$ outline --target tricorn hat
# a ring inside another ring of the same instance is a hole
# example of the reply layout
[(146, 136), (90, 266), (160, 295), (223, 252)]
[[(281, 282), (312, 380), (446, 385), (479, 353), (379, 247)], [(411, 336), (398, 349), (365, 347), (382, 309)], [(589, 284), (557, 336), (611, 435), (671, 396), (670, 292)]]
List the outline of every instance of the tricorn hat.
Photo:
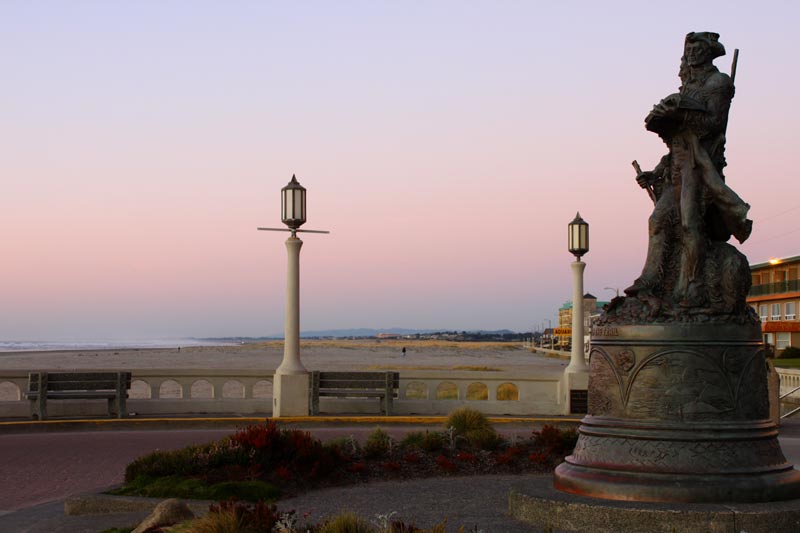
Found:
[(719, 41), (719, 34), (711, 32), (691, 32), (686, 35), (685, 41), (685, 45), (691, 42), (700, 41), (707, 45), (712, 59), (725, 55), (726, 53), (724, 46)]

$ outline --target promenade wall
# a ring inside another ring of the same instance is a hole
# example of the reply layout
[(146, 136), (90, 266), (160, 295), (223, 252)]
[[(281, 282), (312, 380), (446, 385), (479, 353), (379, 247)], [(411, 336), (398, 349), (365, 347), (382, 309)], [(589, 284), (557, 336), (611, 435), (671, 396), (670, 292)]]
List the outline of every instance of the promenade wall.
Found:
[[(561, 375), (524, 375), (514, 372), (425, 370), (400, 371), (399, 397), (394, 400), (394, 413), (400, 415), (445, 415), (459, 406), (470, 406), (488, 415), (537, 415), (552, 416), (566, 414), (565, 393)], [(273, 376), (260, 370), (176, 369), (133, 370), (127, 411), (133, 416), (240, 414), (254, 416), (270, 416), (272, 412), (272, 396)], [(25, 418), (30, 416), (29, 402), (23, 397), (28, 385), (28, 372), (21, 370), (0, 370), (0, 418)], [(48, 401), (49, 416), (102, 416), (106, 414), (105, 400)], [(377, 399), (348, 399), (320, 398), (321, 414), (375, 414), (379, 412)]]

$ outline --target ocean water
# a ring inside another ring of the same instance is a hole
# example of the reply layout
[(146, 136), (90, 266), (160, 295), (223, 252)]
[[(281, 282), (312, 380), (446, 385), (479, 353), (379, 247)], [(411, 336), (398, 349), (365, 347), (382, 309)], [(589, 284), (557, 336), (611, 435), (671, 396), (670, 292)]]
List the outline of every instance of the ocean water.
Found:
[(0, 352), (49, 351), (80, 350), (103, 350), (133, 348), (143, 349), (152, 348), (170, 348), (200, 346), (222, 346), (235, 344), (223, 342), (191, 338), (182, 339), (116, 340), (95, 340), (45, 341), (0, 341)]

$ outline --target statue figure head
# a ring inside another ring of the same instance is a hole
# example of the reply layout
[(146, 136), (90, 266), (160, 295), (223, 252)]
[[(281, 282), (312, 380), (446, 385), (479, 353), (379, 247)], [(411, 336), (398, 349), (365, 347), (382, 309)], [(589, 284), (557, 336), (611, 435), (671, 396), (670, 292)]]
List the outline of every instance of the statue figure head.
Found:
[(709, 64), (717, 57), (725, 55), (725, 48), (719, 41), (719, 34), (711, 32), (689, 32), (685, 39), (684, 54), (687, 63), (689, 67), (697, 67), (705, 64)]

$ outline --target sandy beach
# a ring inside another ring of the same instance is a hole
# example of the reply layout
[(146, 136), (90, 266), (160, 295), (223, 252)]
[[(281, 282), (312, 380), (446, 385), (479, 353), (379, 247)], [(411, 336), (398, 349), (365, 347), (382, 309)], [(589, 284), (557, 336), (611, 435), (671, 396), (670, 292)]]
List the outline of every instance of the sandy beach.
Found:
[[(376, 370), (427, 369), (558, 372), (568, 362), (532, 353), (515, 343), (448, 342), (441, 341), (312, 340), (301, 342), (301, 358), (308, 370), (339, 370), (343, 369)], [(283, 354), (283, 343), (279, 341), (229, 346), (218, 346), (159, 349), (128, 349), (27, 352), (0, 352), (0, 370), (119, 369), (178, 369), (191, 368), (214, 369), (274, 369), (280, 364)], [(405, 357), (401, 351), (406, 348)]]
[[(556, 375), (562, 372), (568, 361), (532, 353), (515, 343), (427, 341), (331, 340), (312, 340), (301, 342), (301, 359), (308, 370), (418, 370), (514, 372), (519, 374)], [(161, 369), (210, 369), (261, 370), (270, 375), (280, 363), (283, 356), (283, 341), (272, 342), (225, 346), (199, 346), (157, 349), (133, 349), (0, 352), (0, 370), (46, 371), (67, 370), (130, 370)], [(0, 383), (0, 401), (16, 400), (17, 393)], [(177, 389), (163, 392), (167, 398), (170, 394), (179, 395)], [(131, 397), (141, 397), (134, 390)]]

